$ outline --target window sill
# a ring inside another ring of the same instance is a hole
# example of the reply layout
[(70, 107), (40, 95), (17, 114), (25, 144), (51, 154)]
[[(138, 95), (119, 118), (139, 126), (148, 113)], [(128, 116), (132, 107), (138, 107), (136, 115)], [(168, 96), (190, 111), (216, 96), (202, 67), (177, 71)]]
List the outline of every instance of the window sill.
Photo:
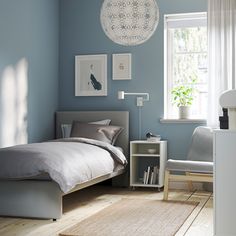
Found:
[(188, 123), (193, 123), (202, 124), (206, 124), (206, 119), (172, 119), (164, 118), (160, 118), (160, 123), (167, 123), (165, 124), (172, 123), (181, 123), (179, 124)]

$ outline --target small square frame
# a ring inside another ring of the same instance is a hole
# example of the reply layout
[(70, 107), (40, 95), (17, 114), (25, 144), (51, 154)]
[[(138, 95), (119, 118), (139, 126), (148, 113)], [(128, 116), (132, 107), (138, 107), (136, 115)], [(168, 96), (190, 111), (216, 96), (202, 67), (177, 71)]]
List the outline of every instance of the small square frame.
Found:
[(131, 67), (132, 61), (131, 56), (132, 58), (132, 54), (128, 53), (124, 53), (120, 54), (113, 54), (112, 57), (112, 71), (113, 77), (112, 75), (113, 80), (131, 80), (131, 73), (132, 69)]

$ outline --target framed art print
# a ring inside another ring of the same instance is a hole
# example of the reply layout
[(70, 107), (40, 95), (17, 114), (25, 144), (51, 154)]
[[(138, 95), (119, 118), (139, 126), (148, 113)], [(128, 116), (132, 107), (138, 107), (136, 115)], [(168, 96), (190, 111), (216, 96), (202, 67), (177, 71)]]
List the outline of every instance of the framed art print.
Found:
[(107, 96), (107, 55), (105, 54), (100, 54), (98, 55), (79, 55), (75, 57), (75, 96)]
[(112, 62), (113, 76), (113, 80), (131, 80), (131, 54), (127, 53), (128, 54), (113, 54), (112, 57)]

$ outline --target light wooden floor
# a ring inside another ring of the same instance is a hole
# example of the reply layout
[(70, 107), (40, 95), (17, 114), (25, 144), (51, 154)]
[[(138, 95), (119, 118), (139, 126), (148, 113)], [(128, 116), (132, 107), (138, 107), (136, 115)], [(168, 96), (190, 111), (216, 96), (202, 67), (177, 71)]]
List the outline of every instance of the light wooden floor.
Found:
[[(64, 198), (64, 214), (62, 218), (56, 222), (52, 222), (52, 220), (36, 220), (13, 218), (0, 218), (0, 236), (54, 236), (71, 226), (119, 200), (122, 198), (131, 198), (160, 199), (161, 201), (163, 193), (155, 190), (139, 188), (134, 191), (126, 188), (116, 188), (100, 186), (94, 186), (69, 195)], [(191, 201), (196, 201), (200, 202), (176, 235), (179, 236), (185, 235), (186, 236), (213, 236), (213, 223), (212, 194), (207, 192), (197, 192), (171, 191), (168, 198), (172, 200)]]

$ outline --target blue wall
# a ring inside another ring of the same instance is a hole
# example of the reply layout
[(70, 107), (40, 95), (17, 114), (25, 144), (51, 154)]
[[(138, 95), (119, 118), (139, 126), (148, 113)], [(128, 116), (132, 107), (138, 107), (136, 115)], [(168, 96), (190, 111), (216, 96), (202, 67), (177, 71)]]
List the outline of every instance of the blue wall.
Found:
[(0, 147), (6, 144), (5, 138), (10, 138), (10, 144), (19, 143), (17, 140), (19, 134), (25, 126), (29, 142), (33, 142), (53, 138), (54, 132), (54, 113), (58, 107), (58, 86), (59, 80), (58, 76), (59, 48), (59, 0), (1, 0), (0, 3)]
[[(181, 158), (186, 154), (190, 136), (196, 124), (159, 124), (159, 118), (163, 116), (163, 14), (202, 11), (207, 11), (207, 0), (180, 0), (176, 1), (170, 0), (159, 0), (160, 14), (160, 20), (157, 30), (151, 39), (142, 45), (131, 47), (120, 46), (114, 43), (105, 36), (100, 25), (99, 17), (102, 0), (49, 0), (1, 0), (0, 5), (0, 147), (8, 134), (17, 140), (17, 132), (13, 133), (12, 123), (18, 132), (26, 127), (28, 141), (33, 142), (52, 138), (54, 130), (54, 113), (58, 107), (58, 91), (59, 93), (59, 110), (130, 110), (131, 139), (138, 139), (138, 112), (133, 96), (123, 101), (117, 99), (117, 91), (122, 90), (133, 92), (149, 92), (151, 100), (142, 108), (143, 116), (143, 122), (142, 137), (149, 131), (160, 134), (169, 141), (169, 156)], [(82, 54), (97, 54), (104, 53), (108, 54), (108, 97), (74, 97), (74, 56)], [(111, 81), (111, 53), (132, 52), (133, 73), (131, 81)], [(22, 112), (22, 104), (26, 106), (26, 111)], [(28, 83), (22, 85), (22, 77)], [(58, 70), (61, 75), (58, 79)]]
[[(160, 134), (164, 138), (168, 139), (168, 145), (169, 157), (184, 158), (192, 131), (199, 124), (160, 124), (159, 118), (163, 116), (164, 111), (163, 102), (163, 86), (164, 82), (163, 61), (163, 18), (164, 14), (177, 13), (207, 11), (207, 0), (159, 0), (158, 3), (160, 10), (160, 21), (157, 30), (150, 40), (141, 45), (132, 47), (121, 46), (114, 43), (106, 37), (101, 28), (99, 17), (102, 0), (60, 0), (60, 72), (59, 95), (59, 110), (130, 110), (131, 139), (138, 138), (138, 111), (135, 105), (135, 98), (129, 97), (125, 100), (117, 100), (117, 90), (123, 90), (129, 92), (150, 92), (150, 102), (147, 102), (143, 108), (143, 126), (142, 135), (149, 131)], [(98, 54), (103, 53), (108, 54), (108, 97), (74, 97), (74, 56), (82, 54)], [(132, 75), (133, 79), (130, 81), (112, 81), (111, 58), (111, 53), (124, 53), (127, 52), (132, 53)]]

